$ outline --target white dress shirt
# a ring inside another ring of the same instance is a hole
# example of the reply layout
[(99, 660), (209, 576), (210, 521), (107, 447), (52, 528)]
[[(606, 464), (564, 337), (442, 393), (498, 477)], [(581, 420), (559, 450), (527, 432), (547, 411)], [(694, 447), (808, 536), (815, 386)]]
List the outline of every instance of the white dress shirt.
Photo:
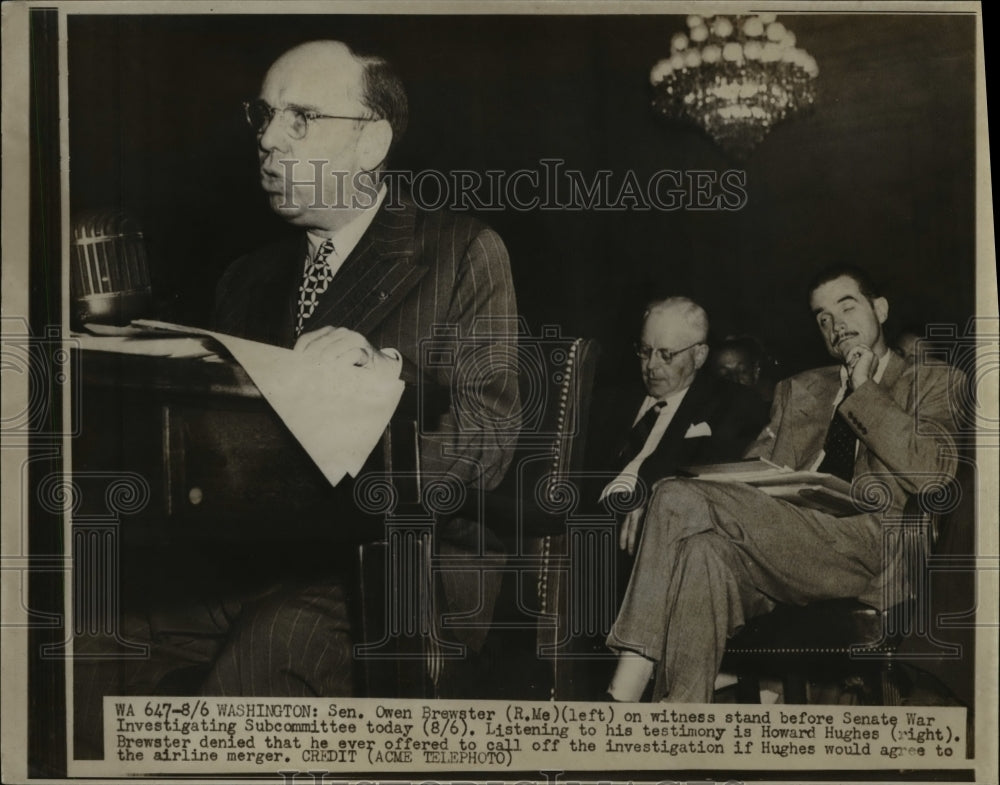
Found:
[(308, 249), (307, 257), (303, 264), (307, 266), (314, 259), (320, 246), (328, 239), (333, 242), (334, 250), (326, 260), (334, 277), (346, 259), (354, 249), (373, 221), (387, 193), (387, 188), (383, 183), (374, 202), (370, 207), (363, 209), (348, 223), (328, 236), (309, 231), (307, 231)]

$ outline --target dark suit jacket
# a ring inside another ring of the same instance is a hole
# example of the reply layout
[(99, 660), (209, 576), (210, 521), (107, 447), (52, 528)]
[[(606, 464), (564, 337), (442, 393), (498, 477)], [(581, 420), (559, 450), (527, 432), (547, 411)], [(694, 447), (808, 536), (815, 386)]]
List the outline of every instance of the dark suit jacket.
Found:
[[(376, 348), (395, 348), (403, 355), (403, 379), (443, 391), (448, 399), (438, 422), (421, 422), (421, 470), (425, 479), (438, 478), (491, 489), (500, 482), (511, 460), (519, 425), (520, 406), (516, 364), (511, 361), (516, 347), (516, 303), (506, 249), (498, 236), (481, 222), (467, 216), (418, 210), (407, 197), (389, 193), (362, 239), (341, 266), (304, 328), (306, 332), (325, 326), (341, 326), (363, 333)], [(214, 320), (217, 331), (288, 348), (294, 346), (298, 293), (308, 245), (304, 232), (241, 257), (226, 270), (217, 288)]]
[[(757, 435), (767, 420), (759, 399), (752, 391), (728, 381), (718, 379), (702, 369), (697, 375), (653, 453), (643, 461), (638, 475), (648, 488), (658, 479), (675, 475), (679, 466), (737, 460)], [(587, 468), (601, 473), (588, 493), (595, 501), (603, 488), (628, 462), (619, 457), (625, 446), (636, 415), (646, 395), (644, 387), (638, 383), (630, 389), (611, 391), (595, 400), (591, 413), (591, 437)], [(710, 430), (710, 435), (688, 437), (691, 427), (706, 424)]]
[[(512, 459), (521, 419), (516, 356), (516, 305), (507, 252), (499, 236), (482, 223), (468, 216), (419, 210), (408, 197), (390, 192), (364, 235), (338, 271), (303, 329), (308, 332), (330, 324), (361, 332), (377, 348), (396, 348), (403, 357), (403, 379), (419, 386), (419, 394), (444, 392), (444, 411), (440, 416), (418, 421), (420, 464), (425, 506), (443, 505), (437, 527), (439, 548), (476, 553), (496, 542), (475, 521), (453, 514), (463, 495), (494, 488), (502, 479)], [(227, 269), (218, 285), (214, 320), (217, 331), (288, 348), (294, 346), (298, 295), (308, 244), (304, 233), (243, 256)], [(441, 570), (448, 610), (465, 613), (478, 625), (454, 634), (477, 649), (481, 645), (499, 586), (498, 573), (483, 582), (472, 572)], [(350, 498), (345, 498), (339, 510), (356, 515)], [(434, 489), (434, 481), (447, 483), (449, 490)]]

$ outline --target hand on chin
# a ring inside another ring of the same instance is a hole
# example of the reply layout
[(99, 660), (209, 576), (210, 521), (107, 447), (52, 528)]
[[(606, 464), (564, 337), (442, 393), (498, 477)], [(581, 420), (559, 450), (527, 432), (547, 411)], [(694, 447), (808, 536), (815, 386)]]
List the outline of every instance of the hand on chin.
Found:
[(851, 349), (857, 345), (858, 337), (855, 333), (840, 339), (833, 347), (833, 352), (842, 362), (846, 362), (846, 359)]

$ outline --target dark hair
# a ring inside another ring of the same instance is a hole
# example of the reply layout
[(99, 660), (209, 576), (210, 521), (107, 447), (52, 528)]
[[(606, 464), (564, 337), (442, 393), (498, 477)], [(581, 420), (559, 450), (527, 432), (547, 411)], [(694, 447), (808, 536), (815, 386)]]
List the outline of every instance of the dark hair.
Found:
[(355, 55), (363, 68), (362, 102), (379, 118), (388, 121), (392, 130), (392, 139), (390, 150), (395, 146), (405, 131), (408, 123), (408, 101), (403, 83), (387, 60), (378, 56), (369, 56)]
[(861, 293), (871, 301), (881, 295), (880, 290), (866, 271), (856, 266), (848, 264), (842, 264), (825, 268), (816, 275), (810, 283), (808, 290), (809, 297), (821, 286), (842, 277), (848, 277), (856, 283)]

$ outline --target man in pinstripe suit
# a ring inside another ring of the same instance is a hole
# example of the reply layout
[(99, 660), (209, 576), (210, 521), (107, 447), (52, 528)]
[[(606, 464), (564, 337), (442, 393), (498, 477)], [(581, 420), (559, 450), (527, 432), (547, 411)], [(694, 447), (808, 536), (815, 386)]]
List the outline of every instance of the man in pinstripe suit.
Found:
[[(261, 183), (275, 212), (302, 232), (240, 258), (225, 271), (216, 291), (215, 326), (222, 332), (303, 351), (320, 363), (366, 366), (393, 365), (403, 379), (424, 391), (441, 390), (446, 400), (433, 423), (419, 434), (420, 469), (425, 486), (444, 483), (456, 495), (494, 488), (508, 471), (520, 421), (514, 324), (516, 305), (506, 249), (492, 229), (469, 217), (421, 210), (403, 193), (389, 193), (381, 175), (388, 152), (406, 126), (407, 100), (401, 84), (384, 59), (358, 56), (341, 42), (317, 41), (294, 48), (278, 59), (265, 77), (259, 98), (246, 104), (247, 117), (257, 134)], [(333, 538), (325, 544), (290, 542), (242, 569), (245, 573), (267, 572), (248, 586), (208, 589), (196, 608), (186, 603), (125, 615), (123, 638), (149, 645), (149, 658), (128, 661), (111, 659), (118, 644), (95, 638), (81, 639), (78, 652), (91, 655), (77, 669), (75, 721), (78, 757), (100, 757), (101, 695), (191, 692), (193, 674), (207, 673), (200, 690), (207, 695), (305, 696), (350, 695), (353, 691), (351, 622), (347, 604), (351, 551)], [(473, 622), (454, 635), (474, 651), (483, 643), (499, 586), (496, 575), (445, 569), (441, 574), (446, 610)], [(477, 520), (441, 515), (436, 523), (436, 553), (459, 556), (490, 553), (490, 537)], [(355, 503), (350, 482), (341, 482), (324, 514), (332, 532), (350, 532), (373, 522)], [(421, 363), (422, 343), (432, 337), (439, 362)], [(277, 533), (294, 527), (295, 520), (274, 520)], [(221, 567), (210, 563), (198, 569), (209, 577)]]
[[(267, 73), (258, 99), (247, 104), (247, 118), (257, 135), (261, 182), (274, 212), (305, 232), (242, 257), (226, 271), (217, 289), (215, 320), (220, 331), (301, 351), (324, 363), (364, 366), (395, 363), (404, 380), (449, 392), (437, 426), (420, 434), (422, 479), (475, 489), (493, 489), (503, 477), (511, 460), (520, 414), (513, 327), (516, 305), (506, 249), (498, 235), (470, 217), (419, 210), (404, 193), (390, 194), (380, 175), (390, 149), (406, 126), (407, 106), (402, 86), (383, 59), (358, 56), (340, 42), (316, 41), (294, 48), (278, 59)], [(204, 685), (205, 693), (261, 695), (350, 695), (352, 636), (344, 597), (348, 582), (335, 573), (277, 588), (261, 602), (246, 609)], [(448, 612), (478, 611), (484, 623), (461, 638), (474, 649), (482, 643), (498, 586), (472, 573), (445, 571), (442, 576)], [(440, 550), (478, 553), (487, 547), (477, 522), (454, 517), (437, 523)], [(421, 344), (431, 337), (452, 360), (421, 368)], [(350, 501), (331, 514), (331, 526), (351, 525)]]

